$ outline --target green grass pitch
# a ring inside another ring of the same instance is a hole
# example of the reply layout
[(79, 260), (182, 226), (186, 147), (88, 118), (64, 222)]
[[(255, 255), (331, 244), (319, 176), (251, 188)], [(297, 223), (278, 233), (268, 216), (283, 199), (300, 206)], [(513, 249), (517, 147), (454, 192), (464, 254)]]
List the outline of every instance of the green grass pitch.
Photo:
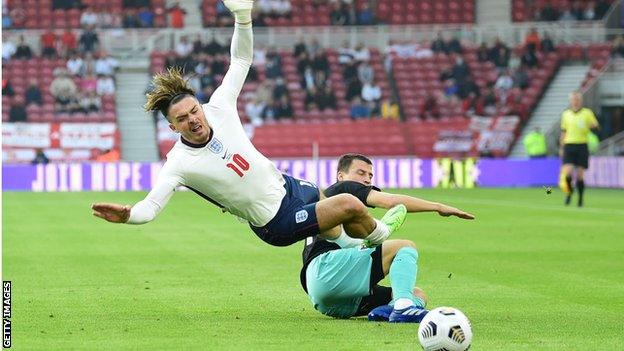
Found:
[[(362, 319), (334, 320), (314, 311), (298, 282), (302, 242), (287, 248), (272, 247), (260, 241), (247, 227), (189, 192), (177, 193), (156, 221), (143, 226), (113, 225), (92, 217), (88, 206), (95, 201), (133, 203), (143, 198), (144, 193), (3, 193), (3, 278), (13, 282), (13, 349), (20, 350), (168, 349), (291, 350), (413, 350), (417, 345), (416, 326), (369, 322)], [(474, 335), (472, 350), (624, 350), (624, 191), (588, 189), (585, 208), (564, 208), (560, 191), (547, 196), (543, 189), (480, 189), (472, 190), (413, 190), (405, 193), (454, 205), (476, 214), (478, 220), (471, 222), (429, 214), (410, 214), (404, 227), (392, 237), (413, 239), (420, 252), (418, 284), (430, 295), (430, 307), (445, 305), (460, 308), (471, 319)]]

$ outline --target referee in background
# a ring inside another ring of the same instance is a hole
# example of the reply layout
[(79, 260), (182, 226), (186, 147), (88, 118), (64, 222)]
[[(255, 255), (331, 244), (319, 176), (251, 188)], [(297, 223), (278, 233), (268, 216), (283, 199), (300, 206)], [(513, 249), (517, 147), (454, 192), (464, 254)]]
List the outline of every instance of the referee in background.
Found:
[(559, 153), (562, 158), (562, 172), (569, 190), (565, 199), (565, 205), (569, 205), (574, 191), (572, 184), (572, 180), (573, 172), (576, 171), (576, 187), (578, 190), (578, 206), (583, 207), (584, 179), (584, 170), (588, 168), (589, 151), (588, 150), (588, 136), (592, 130), (597, 130), (599, 126), (598, 122), (593, 112), (588, 108), (582, 107), (583, 99), (582, 95), (579, 91), (575, 91), (570, 94), (570, 107), (562, 113), (561, 124), (560, 150)]

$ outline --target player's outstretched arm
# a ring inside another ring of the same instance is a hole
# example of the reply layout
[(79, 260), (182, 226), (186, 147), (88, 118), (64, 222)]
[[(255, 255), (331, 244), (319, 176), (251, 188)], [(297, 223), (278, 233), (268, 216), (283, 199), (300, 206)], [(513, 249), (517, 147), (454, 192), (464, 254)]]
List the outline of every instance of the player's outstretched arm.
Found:
[(436, 212), (442, 216), (456, 216), (465, 219), (475, 219), (473, 215), (453, 207), (445, 205), (440, 203), (432, 202), (406, 195), (387, 193), (374, 190), (371, 190), (366, 200), (367, 204), (371, 206), (385, 208), (391, 208), (399, 204), (404, 204), (409, 212)]
[(235, 20), (235, 27), (230, 49), (231, 57), (230, 65), (226, 73), (220, 86), (215, 92), (210, 100), (210, 104), (215, 104), (226, 103), (235, 108), (237, 99), (245, 81), (253, 60), (253, 38), (251, 12), (253, 7), (253, 0), (225, 0), (224, 3), (229, 10), (234, 14)]

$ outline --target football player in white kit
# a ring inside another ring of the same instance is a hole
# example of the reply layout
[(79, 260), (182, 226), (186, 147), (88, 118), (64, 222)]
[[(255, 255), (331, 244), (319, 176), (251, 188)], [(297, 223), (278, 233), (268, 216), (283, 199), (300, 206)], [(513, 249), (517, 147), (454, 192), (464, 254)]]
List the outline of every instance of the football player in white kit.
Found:
[(379, 245), (404, 222), (406, 208), (402, 204), (389, 210), (380, 221), (372, 218), (363, 203), (351, 194), (340, 194), (326, 199), (314, 184), (282, 174), (271, 161), (255, 149), (242, 127), (238, 114), (236, 102), (252, 63), (253, 45), (251, 14), (253, 0), (224, 0), (225, 4), (235, 16), (235, 26), (231, 46), (231, 60), (229, 69), (207, 104), (201, 105), (177, 68), (154, 76), (154, 90), (149, 94), (145, 109), (161, 111), (170, 124), (171, 130), (180, 134), (180, 139), (171, 150), (154, 186), (145, 199), (132, 206), (106, 203), (92, 204), (93, 215), (114, 223), (142, 224), (152, 221), (164, 207), (178, 186), (185, 186), (223, 210), (247, 221), (254, 232), (264, 241), (275, 246), (286, 246), (319, 233), (323, 237), (339, 244), (351, 237), (365, 239), (369, 246)]

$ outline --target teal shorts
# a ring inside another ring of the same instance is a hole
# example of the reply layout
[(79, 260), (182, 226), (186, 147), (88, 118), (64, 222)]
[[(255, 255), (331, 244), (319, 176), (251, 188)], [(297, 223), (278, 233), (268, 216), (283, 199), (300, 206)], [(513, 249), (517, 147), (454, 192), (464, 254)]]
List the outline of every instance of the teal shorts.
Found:
[(309, 296), (315, 309), (326, 315), (337, 318), (349, 318), (355, 315), (358, 311), (363, 298), (371, 295), (374, 287), (384, 277), (381, 259), (381, 246), (374, 248), (354, 248), (335, 250), (320, 255), (311, 261), (306, 272), (306, 283)]

